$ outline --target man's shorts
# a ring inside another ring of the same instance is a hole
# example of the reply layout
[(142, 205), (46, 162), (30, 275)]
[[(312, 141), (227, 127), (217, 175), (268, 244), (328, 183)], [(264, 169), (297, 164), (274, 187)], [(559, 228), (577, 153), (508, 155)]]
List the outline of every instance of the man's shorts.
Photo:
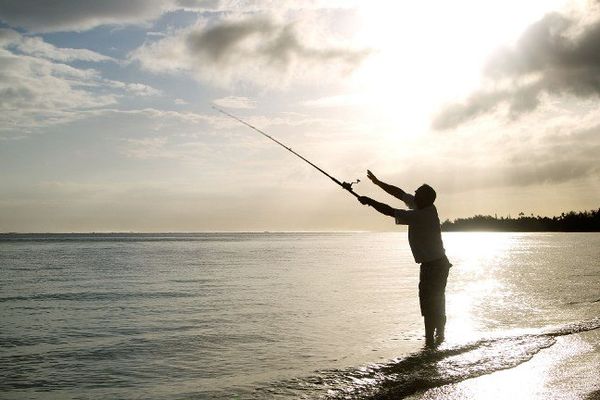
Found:
[(450, 267), (452, 266), (445, 256), (443, 258), (433, 261), (421, 264), (420, 271), (419, 294), (421, 313), (422, 316), (440, 317), (445, 317), (445, 290)]

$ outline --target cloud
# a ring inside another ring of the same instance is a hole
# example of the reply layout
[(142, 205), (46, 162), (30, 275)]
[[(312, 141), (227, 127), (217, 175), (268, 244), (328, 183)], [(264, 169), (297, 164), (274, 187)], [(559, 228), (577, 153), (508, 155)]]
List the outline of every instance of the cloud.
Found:
[(514, 46), (501, 49), (490, 59), (484, 72), (486, 83), (483, 88), (473, 93), (463, 102), (448, 105), (437, 114), (433, 121), (433, 127), (437, 129), (450, 129), (482, 115), (491, 113), (503, 106), (507, 106), (509, 117), (516, 118), (539, 107), (543, 95), (553, 96), (570, 95), (580, 98), (594, 98), (600, 95), (600, 6), (589, 9), (585, 17), (569, 17), (556, 13), (549, 14), (526, 30)]
[(17, 32), (11, 29), (1, 28), (0, 31), (0, 46), (4, 46), (16, 43), (20, 41), (21, 39), (21, 35)]
[(128, 83), (120, 81), (110, 80), (104, 79), (98, 84), (103, 84), (109, 87), (117, 89), (121, 89), (127, 92), (137, 96), (157, 96), (163, 93), (159, 90), (147, 85), (139, 83)]
[(79, 31), (87, 30), (101, 25), (112, 24), (118, 25), (147, 22), (155, 19), (170, 7), (172, 3), (155, 0), (105, 0), (101, 1), (89, 0), (56, 0), (52, 1), (36, 0), (2, 0), (0, 4), (0, 19), (9, 25), (15, 27), (20, 27), (32, 32)]
[(510, 182), (516, 185), (523, 186), (542, 183), (562, 183), (582, 179), (591, 178), (596, 181), (600, 178), (600, 166), (597, 161), (597, 156), (600, 151), (600, 125), (596, 124), (589, 127), (581, 126), (573, 129), (574, 123), (569, 126), (563, 127), (560, 132), (546, 134), (540, 143), (531, 147), (521, 146), (508, 158), (507, 173)]
[(125, 94), (136, 96), (158, 95), (162, 92), (147, 85), (106, 79), (95, 69), (70, 66), (66, 62), (81, 61), (96, 62), (113, 60), (112, 58), (84, 49), (59, 48), (45, 42), (40, 37), (26, 37), (11, 29), (0, 29), (0, 131), (22, 134), (31, 129), (71, 121), (82, 117), (78, 114), (83, 110), (109, 106), (118, 102), (118, 98)]
[(156, 125), (156, 120), (184, 122), (188, 123), (197, 128), (196, 124), (207, 123), (214, 125), (219, 125), (225, 119), (213, 114), (209, 115), (192, 112), (183, 112), (163, 110), (152, 108), (125, 110), (106, 108), (101, 110), (94, 110), (86, 111), (85, 113), (90, 116), (95, 116), (103, 118), (113, 118), (119, 115), (138, 117), (141, 116), (147, 118), (153, 119), (152, 124)]
[(300, 4), (291, 0), (274, 2), (267, 0), (240, 1), (236, 0), (104, 0), (55, 0), (51, 1), (37, 0), (1, 0), (0, 5), (0, 20), (13, 27), (23, 28), (31, 32), (41, 33), (52, 32), (83, 31), (106, 25), (118, 25), (144, 24), (155, 20), (165, 13), (180, 10), (195, 12), (249, 12), (312, 8), (331, 7), (337, 8), (348, 6), (344, 2), (328, 1), (305, 1)]
[(290, 77), (301, 78), (315, 75), (310, 73), (327, 69), (343, 73), (353, 71), (368, 55), (370, 50), (354, 49), (342, 46), (309, 43), (306, 37), (310, 36), (308, 31), (300, 30), (296, 24), (279, 22), (273, 18), (260, 16), (245, 19), (223, 21), (213, 25), (201, 24), (164, 39), (144, 44), (131, 54), (131, 59), (139, 62), (144, 69), (154, 72), (187, 72), (201, 80), (226, 86), (234, 82), (244, 82), (265, 86), (274, 86), (286, 83)]
[(167, 137), (153, 137), (155, 138), (131, 139), (124, 139), (126, 146), (122, 151), (127, 157), (142, 159), (163, 158), (172, 158), (173, 156), (171, 152), (165, 152), (164, 148), (167, 141)]
[(46, 42), (40, 37), (34, 37), (24, 36), (11, 29), (0, 28), (0, 47), (12, 47), (24, 54), (56, 61), (65, 62), (81, 61), (94, 62), (101, 62), (105, 61), (118, 62), (113, 58), (87, 49), (59, 48), (51, 44)]
[(337, 107), (354, 106), (364, 104), (368, 101), (364, 96), (352, 94), (346, 94), (344, 95), (340, 95), (323, 97), (315, 99), (307, 100), (301, 103), (303, 106), (320, 108)]
[(213, 103), (220, 106), (228, 108), (247, 109), (255, 109), (255, 101), (246, 97), (233, 96), (229, 96), (224, 98), (214, 100)]
[(74, 109), (96, 107), (116, 103), (116, 98), (112, 95), (95, 94), (79, 86), (98, 79), (97, 71), (90, 69), (76, 69), (65, 64), (55, 63), (45, 59), (22, 55), (16, 55), (4, 49), (0, 49), (0, 121), (3, 129), (13, 129), (26, 126), (35, 126), (53, 121), (55, 117), (64, 116), (64, 111)]
[(176, 5), (185, 9), (192, 10), (218, 10), (222, 7), (224, 2), (220, 0), (176, 0)]
[[(481, 206), (493, 211), (500, 203), (512, 203), (516, 208), (521, 200), (527, 199), (535, 209), (548, 209), (561, 203), (561, 207), (574, 207), (575, 200), (593, 203), (593, 193), (598, 194), (600, 178), (600, 166), (597, 155), (600, 150), (600, 124), (593, 99), (576, 104), (578, 108), (569, 110), (558, 104), (546, 105), (537, 112), (523, 115), (519, 124), (506, 124), (499, 129), (497, 121), (485, 118), (456, 130), (452, 135), (442, 135), (431, 132), (418, 138), (412, 142), (405, 142), (392, 153), (385, 149), (371, 161), (371, 166), (380, 172), (383, 179), (389, 175), (389, 182), (401, 182), (408, 189), (417, 187), (425, 181), (438, 190), (438, 194), (448, 195), (469, 194), (464, 198), (474, 199), (481, 195), (489, 196), (489, 205), (486, 200)], [(465, 208), (463, 212), (470, 214), (478, 207), (474, 204), (465, 205), (458, 202), (451, 207)], [(559, 201), (557, 197), (547, 198), (551, 190), (557, 190), (556, 195), (564, 199)]]
[(21, 42), (18, 45), (19, 50), (27, 54), (35, 56), (63, 62), (82, 61), (96, 62), (107, 61), (117, 62), (114, 58), (86, 49), (58, 48), (50, 44), (45, 42), (40, 37), (23, 37)]
[(342, 62), (352, 65), (362, 60), (366, 54), (362, 51), (356, 51), (339, 48), (322, 48), (312, 47), (302, 42), (292, 24), (279, 24), (266, 17), (257, 17), (245, 20), (226, 22), (200, 31), (196, 30), (189, 33), (186, 38), (187, 46), (189, 50), (193, 55), (216, 65), (227, 65), (240, 60), (238, 56), (264, 58), (267, 64), (280, 64), (284, 66), (289, 65), (293, 58), (329, 62)]
[[(8, 123), (4, 128), (23, 126), (33, 126), (45, 123), (54, 123), (66, 117), (69, 110), (99, 107), (116, 103), (116, 93), (109, 94), (96, 92), (92, 89), (111, 88), (137, 95), (158, 95), (159, 91), (149, 86), (137, 83), (128, 83), (102, 78), (97, 70), (89, 68), (76, 68), (65, 63), (77, 61), (97, 62), (106, 61), (117, 61), (110, 57), (85, 49), (59, 48), (43, 41), (40, 37), (26, 37), (11, 29), (0, 29), (0, 92), (2, 96), (0, 108), (5, 113), (0, 119)], [(30, 124), (25, 123), (29, 117)]]

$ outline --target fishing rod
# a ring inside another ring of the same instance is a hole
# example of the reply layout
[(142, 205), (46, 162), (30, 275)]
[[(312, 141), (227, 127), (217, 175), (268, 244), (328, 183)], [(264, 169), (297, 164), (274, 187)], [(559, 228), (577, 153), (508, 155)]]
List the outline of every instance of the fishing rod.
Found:
[(243, 124), (266, 137), (292, 153), (315, 168), (330, 179), (357, 198), (360, 196), (352, 190), (352, 185), (360, 182), (359, 178), (353, 182), (341, 182), (307, 159), (276, 139), (259, 129), (236, 116), (229, 113), (213, 105), (212, 104), (212, 108), (229, 117)]

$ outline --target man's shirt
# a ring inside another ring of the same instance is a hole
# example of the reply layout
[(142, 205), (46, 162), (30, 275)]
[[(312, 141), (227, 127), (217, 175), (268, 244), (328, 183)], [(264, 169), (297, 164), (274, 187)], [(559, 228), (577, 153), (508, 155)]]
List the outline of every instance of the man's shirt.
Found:
[(445, 252), (441, 236), (441, 230), (440, 223), (436, 207), (434, 205), (421, 209), (416, 209), (416, 205), (413, 196), (404, 192), (402, 199), (411, 210), (395, 209), (395, 216), (396, 224), (408, 225), (408, 234), (409, 244), (414, 258), (417, 263), (423, 263), (433, 261), (441, 258), (445, 256)]

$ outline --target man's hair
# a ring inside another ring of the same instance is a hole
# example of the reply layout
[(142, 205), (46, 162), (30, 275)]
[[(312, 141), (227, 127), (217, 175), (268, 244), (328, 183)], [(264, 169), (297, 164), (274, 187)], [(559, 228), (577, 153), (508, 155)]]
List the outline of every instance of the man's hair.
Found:
[(436, 198), (436, 193), (434, 189), (430, 186), (426, 184), (421, 185), (415, 193), (415, 201), (418, 208), (422, 208), (427, 207), (433, 205)]

